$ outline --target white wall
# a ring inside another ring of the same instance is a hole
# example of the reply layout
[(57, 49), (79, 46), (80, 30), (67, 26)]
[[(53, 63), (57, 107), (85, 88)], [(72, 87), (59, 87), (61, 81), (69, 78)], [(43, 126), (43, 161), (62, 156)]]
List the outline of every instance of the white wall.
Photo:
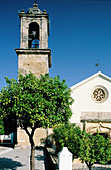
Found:
[[(74, 100), (74, 102), (71, 107), (73, 114), (70, 120), (72, 124), (73, 123), (79, 123), (80, 121), (80, 117), (82, 112), (111, 112), (111, 81), (109, 81), (99, 76), (97, 77), (93, 77), (95, 78), (88, 80), (90, 81), (85, 82), (79, 86), (76, 86), (72, 91), (72, 96)], [(100, 85), (106, 88), (108, 92), (108, 98), (105, 102), (101, 103), (96, 103), (91, 97), (92, 91), (96, 85)]]

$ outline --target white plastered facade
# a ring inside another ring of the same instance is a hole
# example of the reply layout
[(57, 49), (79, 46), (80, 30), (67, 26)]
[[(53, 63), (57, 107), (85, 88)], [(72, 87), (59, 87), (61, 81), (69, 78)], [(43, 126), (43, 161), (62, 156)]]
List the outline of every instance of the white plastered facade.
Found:
[(109, 137), (110, 135), (111, 137), (111, 78), (103, 74), (99, 71), (99, 72), (90, 77), (75, 85), (71, 87), (72, 92), (72, 96), (74, 100), (74, 102), (71, 107), (72, 111), (72, 116), (70, 120), (71, 123), (75, 123), (81, 127), (82, 129), (85, 128), (87, 132), (96, 133), (97, 129), (102, 133), (107, 133)]

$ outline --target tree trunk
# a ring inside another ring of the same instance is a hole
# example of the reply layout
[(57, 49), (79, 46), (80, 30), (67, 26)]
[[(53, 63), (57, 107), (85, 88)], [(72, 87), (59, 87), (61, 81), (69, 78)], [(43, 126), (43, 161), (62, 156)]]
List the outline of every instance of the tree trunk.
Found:
[(88, 170), (92, 170), (92, 166), (87, 167), (90, 169)]
[(35, 170), (35, 145), (34, 144), (33, 135), (30, 135), (29, 139), (31, 144), (31, 149), (30, 162), (30, 170)]
[(31, 149), (30, 162), (30, 170), (35, 170), (35, 145), (31, 144)]
[(31, 149), (30, 162), (30, 170), (35, 170), (35, 147), (33, 138), (35, 129), (35, 128), (36, 127), (32, 128), (32, 132), (30, 134), (27, 128), (24, 128), (29, 137), (29, 140), (31, 145)]
[(89, 170), (92, 170), (92, 165), (94, 165), (89, 162), (85, 161), (86, 165), (88, 166)]

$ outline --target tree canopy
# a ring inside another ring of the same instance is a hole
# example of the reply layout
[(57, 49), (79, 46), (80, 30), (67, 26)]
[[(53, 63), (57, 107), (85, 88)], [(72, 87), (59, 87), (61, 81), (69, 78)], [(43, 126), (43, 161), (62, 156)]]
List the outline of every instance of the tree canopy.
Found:
[(4, 124), (3, 120), (0, 119), (0, 135), (4, 134)]
[(20, 74), (19, 75), (18, 77), (19, 81), (13, 79), (9, 80), (10, 79), (6, 78), (7, 86), (3, 88), (0, 94), (0, 106), (1, 104), (0, 113), (1, 117), (5, 117), (9, 115), (13, 117), (16, 115), (16, 116), (19, 121), (19, 123), (22, 128), (31, 127), (37, 127), (35, 128), (42, 127), (52, 127), (55, 123), (57, 124), (63, 122), (67, 122), (72, 113), (71, 112), (69, 105), (70, 106), (73, 100), (70, 96), (70, 89), (68, 89), (66, 83), (65, 85), (65, 80), (61, 81), (59, 77), (59, 76), (52, 78), (49, 77), (49, 74), (44, 75), (46, 76), (41, 75), (41, 78), (37, 78), (31, 73), (24, 76)]
[[(73, 100), (70, 95), (71, 91), (66, 84), (65, 80), (60, 80), (59, 76), (57, 76), (53, 78), (49, 77), (49, 74), (42, 75), (38, 78), (31, 73), (24, 75), (20, 74), (18, 76), (18, 81), (13, 79), (9, 79), (6, 77), (7, 86), (2, 89), (0, 93), (0, 117), (3, 118), (7, 118), (11, 116), (13, 120), (14, 119), (17, 119), (19, 126), (25, 130), (29, 137), (29, 140), (34, 151), (34, 144), (33, 137), (35, 129), (41, 127), (46, 128), (53, 127), (54, 125), (63, 123), (68, 122), (68, 121), (72, 114), (70, 107), (71, 103), (72, 104)], [(29, 126), (31, 129), (31, 133), (28, 129)]]

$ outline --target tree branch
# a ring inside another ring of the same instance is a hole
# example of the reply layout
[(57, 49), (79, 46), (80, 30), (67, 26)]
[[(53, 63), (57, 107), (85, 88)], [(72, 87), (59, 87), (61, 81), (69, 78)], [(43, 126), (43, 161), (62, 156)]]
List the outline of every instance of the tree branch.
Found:
[(28, 130), (26, 126), (24, 129), (30, 138), (31, 135)]
[(36, 127), (34, 126), (32, 129), (31, 136), (33, 137)]

